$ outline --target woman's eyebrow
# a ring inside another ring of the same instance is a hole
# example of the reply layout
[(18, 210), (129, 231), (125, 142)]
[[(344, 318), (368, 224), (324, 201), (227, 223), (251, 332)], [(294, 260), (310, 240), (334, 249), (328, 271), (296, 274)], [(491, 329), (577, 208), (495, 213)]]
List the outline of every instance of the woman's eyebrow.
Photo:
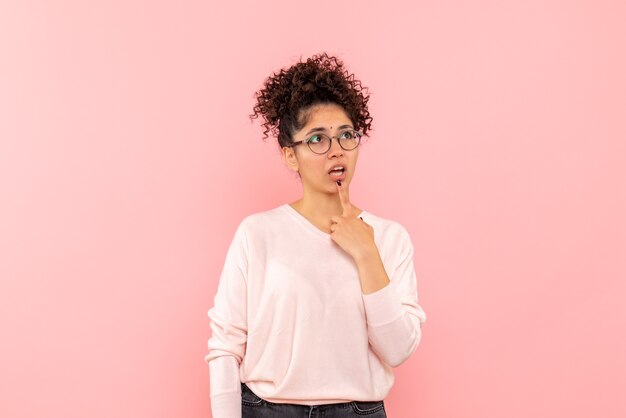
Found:
[[(323, 127), (317, 127), (308, 131), (306, 134), (307, 135), (313, 132), (318, 131), (323, 131), (327, 130)], [(353, 129), (351, 125), (342, 125), (338, 127), (338, 129), (349, 128)]]

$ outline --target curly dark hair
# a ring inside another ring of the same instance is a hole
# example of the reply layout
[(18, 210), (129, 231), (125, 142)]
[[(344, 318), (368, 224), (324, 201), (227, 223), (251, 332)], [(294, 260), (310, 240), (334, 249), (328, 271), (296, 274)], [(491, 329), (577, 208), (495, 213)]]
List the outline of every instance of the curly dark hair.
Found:
[(360, 81), (355, 79), (353, 74), (349, 74), (341, 60), (323, 52), (314, 55), (303, 62), (301, 55), (299, 62), (286, 69), (282, 69), (265, 80), (263, 88), (255, 93), (256, 103), (250, 116), (250, 120), (262, 115), (264, 119), (264, 142), (270, 132), (276, 137), (281, 148), (293, 143), (293, 134), (305, 126), (308, 118), (308, 110), (311, 106), (322, 103), (334, 103), (341, 106), (353, 123), (354, 129), (359, 130), (366, 136), (371, 127), (372, 118), (367, 108), (369, 95), (364, 93), (370, 90), (362, 85)]

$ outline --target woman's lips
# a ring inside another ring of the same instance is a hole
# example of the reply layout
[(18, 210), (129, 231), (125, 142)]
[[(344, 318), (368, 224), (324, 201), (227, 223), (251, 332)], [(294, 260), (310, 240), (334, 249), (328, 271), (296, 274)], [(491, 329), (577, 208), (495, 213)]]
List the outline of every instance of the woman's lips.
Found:
[(336, 172), (335, 171), (331, 171), (328, 175), (333, 181), (342, 180), (342, 181), (345, 180), (346, 176), (346, 170), (343, 170), (340, 175), (332, 174)]

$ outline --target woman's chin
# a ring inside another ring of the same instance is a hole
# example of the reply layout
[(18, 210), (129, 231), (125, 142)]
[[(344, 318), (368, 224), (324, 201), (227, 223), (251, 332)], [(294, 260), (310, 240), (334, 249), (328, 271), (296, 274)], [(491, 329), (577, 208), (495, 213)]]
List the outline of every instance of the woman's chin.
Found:
[(341, 187), (345, 189), (350, 183), (350, 179), (348, 178), (343, 178), (345, 179), (340, 179), (332, 181), (331, 184), (331, 185), (336, 192), (337, 190), (337, 186), (338, 186), (337, 182), (340, 181), (341, 183)]

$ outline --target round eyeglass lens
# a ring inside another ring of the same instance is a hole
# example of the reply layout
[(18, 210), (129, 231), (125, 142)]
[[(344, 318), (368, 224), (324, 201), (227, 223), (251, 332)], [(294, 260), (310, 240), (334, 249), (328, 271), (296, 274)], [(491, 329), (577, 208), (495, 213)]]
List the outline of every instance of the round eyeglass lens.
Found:
[[(324, 154), (331, 148), (331, 138), (324, 134), (314, 134), (306, 141), (312, 151), (319, 154)], [(357, 131), (349, 130), (343, 132), (338, 136), (341, 147), (346, 150), (351, 150), (356, 148), (359, 144), (361, 135)]]

